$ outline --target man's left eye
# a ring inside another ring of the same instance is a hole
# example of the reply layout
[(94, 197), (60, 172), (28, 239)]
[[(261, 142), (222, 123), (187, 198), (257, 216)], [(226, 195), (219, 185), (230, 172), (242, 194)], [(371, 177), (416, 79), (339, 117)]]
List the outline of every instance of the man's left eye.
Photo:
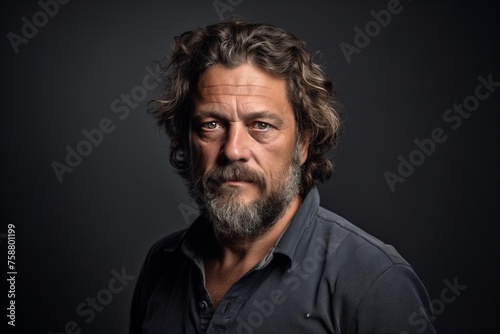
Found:
[(266, 130), (270, 129), (271, 126), (267, 123), (263, 122), (257, 122), (253, 124), (253, 127), (259, 130)]

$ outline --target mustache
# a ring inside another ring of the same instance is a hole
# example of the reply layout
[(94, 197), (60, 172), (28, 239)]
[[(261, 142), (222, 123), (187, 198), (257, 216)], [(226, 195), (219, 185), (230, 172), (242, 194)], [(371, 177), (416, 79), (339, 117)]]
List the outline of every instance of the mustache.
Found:
[(232, 164), (216, 168), (208, 173), (204, 178), (204, 185), (209, 189), (220, 186), (223, 182), (230, 181), (242, 181), (255, 183), (258, 186), (264, 190), (266, 186), (266, 180), (264, 176), (260, 173), (252, 169), (247, 166), (240, 163), (234, 163)]

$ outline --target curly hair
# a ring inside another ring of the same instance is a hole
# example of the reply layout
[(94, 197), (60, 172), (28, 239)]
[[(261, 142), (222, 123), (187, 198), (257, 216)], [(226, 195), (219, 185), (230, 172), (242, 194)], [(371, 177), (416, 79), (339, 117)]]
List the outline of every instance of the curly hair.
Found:
[(341, 131), (340, 104), (333, 89), (331, 82), (318, 64), (314, 63), (304, 41), (294, 35), (272, 25), (247, 22), (241, 19), (232, 19), (185, 33), (175, 38), (172, 52), (162, 64), (164, 86), (161, 97), (152, 101), (154, 107), (150, 111), (157, 119), (158, 126), (163, 127), (170, 138), (170, 162), (177, 170), (180, 176), (187, 180), (190, 176), (189, 132), (192, 95), (196, 89), (198, 79), (202, 72), (214, 65), (219, 64), (233, 68), (245, 63), (251, 63), (270, 73), (286, 80), (287, 97), (292, 105), (300, 136), (307, 135), (309, 139), (308, 156), (302, 168), (301, 185), (301, 194), (306, 194), (316, 184), (322, 183), (330, 177), (333, 171), (333, 163), (323, 156), (336, 145)]

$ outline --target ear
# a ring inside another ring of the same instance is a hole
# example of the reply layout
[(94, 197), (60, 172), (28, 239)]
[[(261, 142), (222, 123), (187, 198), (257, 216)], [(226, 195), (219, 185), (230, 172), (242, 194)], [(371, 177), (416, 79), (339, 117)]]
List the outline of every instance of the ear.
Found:
[(308, 150), (310, 142), (310, 132), (304, 132), (301, 136), (300, 143), (299, 141), (300, 159), (300, 164), (303, 165), (307, 159), (308, 155)]

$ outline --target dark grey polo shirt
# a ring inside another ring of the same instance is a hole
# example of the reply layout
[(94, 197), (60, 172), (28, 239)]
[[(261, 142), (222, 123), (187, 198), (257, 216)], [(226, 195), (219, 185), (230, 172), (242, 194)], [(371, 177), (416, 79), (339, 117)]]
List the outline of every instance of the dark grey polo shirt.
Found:
[(320, 207), (318, 190), (314, 187), (307, 196), (286, 230), (270, 253), (258, 264), (231, 287), (215, 311), (204, 287), (203, 251), (213, 236), (210, 226), (203, 218), (198, 218), (189, 228), (170, 235), (160, 240), (149, 251), (136, 286), (131, 309), (130, 333), (156, 334), (161, 333), (235, 333), (239, 334), (258, 333), (272, 334), (281, 333), (435, 333), (424, 308), (429, 308), (430, 303), (426, 290), (410, 266), (393, 247), (385, 244), (356, 227), (339, 216)]

